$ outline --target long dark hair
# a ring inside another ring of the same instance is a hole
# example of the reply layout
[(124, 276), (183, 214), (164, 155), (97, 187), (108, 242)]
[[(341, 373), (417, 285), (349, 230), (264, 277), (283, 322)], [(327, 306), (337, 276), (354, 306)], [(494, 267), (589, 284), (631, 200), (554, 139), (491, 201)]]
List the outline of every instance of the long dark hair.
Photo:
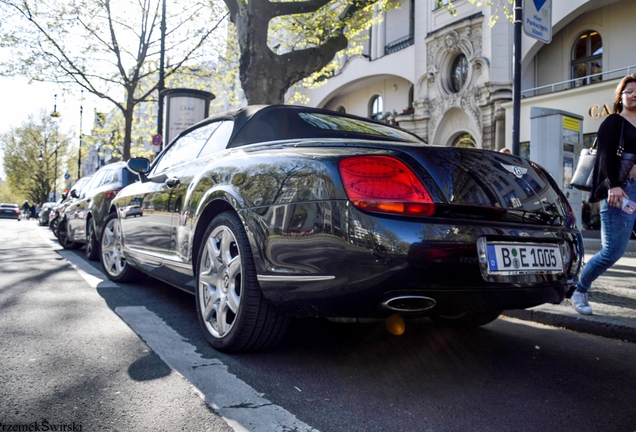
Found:
[(622, 112), (623, 107), (622, 102), (622, 93), (628, 83), (632, 82), (636, 82), (636, 73), (625, 76), (622, 80), (621, 80), (617, 86), (615, 93), (615, 98), (613, 107), (614, 113), (618, 114)]

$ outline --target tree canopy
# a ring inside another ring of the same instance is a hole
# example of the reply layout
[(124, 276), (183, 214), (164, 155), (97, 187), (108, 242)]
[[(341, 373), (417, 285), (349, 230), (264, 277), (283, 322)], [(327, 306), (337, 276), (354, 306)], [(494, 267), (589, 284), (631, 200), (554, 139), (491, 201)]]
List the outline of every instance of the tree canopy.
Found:
[(38, 118), (31, 116), (20, 127), (13, 127), (0, 136), (0, 146), (4, 152), (4, 170), (7, 176), (7, 183), (13, 191), (18, 192), (31, 202), (40, 203), (48, 201), (49, 192), (53, 192), (55, 186), (62, 187), (62, 183), (56, 180), (56, 173), (59, 178), (64, 172), (68, 158), (68, 146), (70, 139), (66, 134), (60, 131), (54, 119), (45, 112), (41, 112)]
[[(0, 0), (0, 12), (3, 18), (0, 30), (0, 46), (11, 51), (11, 55), (0, 61), (0, 74), (7, 76), (26, 76), (33, 80), (56, 82), (67, 89), (80, 88), (112, 103), (121, 113), (124, 120), (122, 151), (124, 159), (129, 159), (134, 109), (138, 104), (151, 100), (156, 95), (161, 52), (160, 48), (161, 0)], [(190, 65), (211, 64), (215, 59), (216, 49), (212, 44), (215, 32), (222, 36), (222, 24), (226, 11), (216, 3), (203, 0), (195, 0), (182, 3), (171, 3), (166, 15), (165, 77), (167, 78)]]

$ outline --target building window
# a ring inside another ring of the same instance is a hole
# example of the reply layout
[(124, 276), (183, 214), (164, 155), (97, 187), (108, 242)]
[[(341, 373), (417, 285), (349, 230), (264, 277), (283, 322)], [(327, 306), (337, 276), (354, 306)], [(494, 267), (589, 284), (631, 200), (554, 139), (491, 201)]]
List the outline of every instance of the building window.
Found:
[(341, 105), (342, 106), (339, 106), (336, 110), (336, 112), (343, 114), (347, 113), (346, 112), (346, 111), (345, 107)]
[(438, 9), (443, 6), (447, 6), (451, 1), (452, 0), (434, 0), (434, 9)]
[(451, 90), (456, 93), (460, 91), (464, 85), (467, 79), (468, 73), (468, 62), (466, 56), (462, 54), (458, 54), (453, 61), (450, 71), (450, 78)]
[(453, 147), (468, 148), (475, 148), (477, 147), (474, 139), (469, 133), (465, 133), (456, 137), (452, 145)]
[(602, 75), (590, 76), (602, 73), (602, 60), (603, 48), (601, 36), (597, 31), (588, 31), (580, 36), (575, 43), (572, 50), (572, 79), (575, 79), (574, 86), (577, 87), (602, 81)]
[(383, 119), (383, 101), (381, 96), (377, 95), (370, 100), (369, 107), (369, 117), (375, 120), (379, 121)]

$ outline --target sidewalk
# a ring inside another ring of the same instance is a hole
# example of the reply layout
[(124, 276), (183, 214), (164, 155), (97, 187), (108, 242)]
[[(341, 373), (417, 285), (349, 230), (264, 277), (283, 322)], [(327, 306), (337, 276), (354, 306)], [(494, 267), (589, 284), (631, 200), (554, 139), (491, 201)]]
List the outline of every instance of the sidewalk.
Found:
[[(505, 316), (536, 322), (552, 326), (560, 327), (579, 332), (623, 340), (636, 343), (636, 241), (631, 240), (626, 253), (616, 264), (594, 282), (589, 293), (589, 299), (595, 315), (589, 316), (578, 314), (572, 307), (568, 299), (558, 305), (547, 304), (525, 310), (504, 311)], [(589, 260), (593, 254), (600, 249), (600, 239), (585, 238), (585, 261)]]

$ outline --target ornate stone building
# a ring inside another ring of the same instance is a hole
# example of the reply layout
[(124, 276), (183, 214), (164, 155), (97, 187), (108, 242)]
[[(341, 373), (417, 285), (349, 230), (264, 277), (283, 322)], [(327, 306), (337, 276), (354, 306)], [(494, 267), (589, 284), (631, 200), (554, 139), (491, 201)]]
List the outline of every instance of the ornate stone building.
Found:
[[(413, 131), (434, 146), (466, 146), (495, 150), (511, 146), (513, 59), (513, 25), (501, 15), (496, 25), (489, 25), (493, 11), (488, 7), (479, 8), (467, 0), (455, 0), (456, 16), (452, 16), (432, 0), (406, 0), (400, 8), (387, 12), (382, 23), (373, 27), (363, 55), (342, 59), (339, 70), (324, 86), (307, 92), (311, 105), (389, 121), (397, 121), (401, 127)], [(576, 113), (584, 117), (583, 127), (587, 142), (591, 140), (602, 120), (604, 110), (591, 107), (605, 107), (612, 99), (612, 88), (623, 75), (636, 71), (636, 56), (630, 44), (636, 37), (632, 19), (636, 14), (636, 3), (632, 0), (570, 0), (552, 2), (552, 42), (547, 44), (524, 35), (522, 42), (522, 100), (521, 127), (522, 155), (528, 156), (530, 136), (530, 107), (537, 105)]]

